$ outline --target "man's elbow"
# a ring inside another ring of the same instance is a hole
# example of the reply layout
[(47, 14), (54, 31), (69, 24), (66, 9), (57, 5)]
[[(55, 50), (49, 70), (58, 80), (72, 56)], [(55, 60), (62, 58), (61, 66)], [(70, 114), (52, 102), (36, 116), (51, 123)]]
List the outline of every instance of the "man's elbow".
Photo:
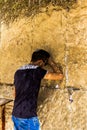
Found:
[(59, 80), (63, 80), (64, 76), (63, 74), (59, 74)]

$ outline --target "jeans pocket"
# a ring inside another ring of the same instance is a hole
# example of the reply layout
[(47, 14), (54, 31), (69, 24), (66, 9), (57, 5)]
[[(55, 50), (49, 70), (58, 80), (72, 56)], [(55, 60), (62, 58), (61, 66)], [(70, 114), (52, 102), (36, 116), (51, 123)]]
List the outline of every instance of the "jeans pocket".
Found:
[(34, 117), (32, 118), (31, 119), (30, 126), (32, 130), (40, 130), (40, 125), (38, 117)]

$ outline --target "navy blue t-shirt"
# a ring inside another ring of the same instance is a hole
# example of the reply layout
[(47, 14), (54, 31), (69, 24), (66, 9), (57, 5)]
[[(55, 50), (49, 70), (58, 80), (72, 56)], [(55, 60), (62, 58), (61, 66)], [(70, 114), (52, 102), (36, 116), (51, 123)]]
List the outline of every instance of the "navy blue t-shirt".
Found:
[(14, 79), (14, 84), (16, 91), (16, 95), (15, 99), (14, 104), (12, 115), (16, 116), (14, 117), (23, 118), (28, 118), (37, 116), (37, 100), (40, 87), (41, 79), (43, 78), (47, 71), (43, 69), (38, 66), (32, 65), (28, 65), (24, 66), (19, 69), (15, 72)]

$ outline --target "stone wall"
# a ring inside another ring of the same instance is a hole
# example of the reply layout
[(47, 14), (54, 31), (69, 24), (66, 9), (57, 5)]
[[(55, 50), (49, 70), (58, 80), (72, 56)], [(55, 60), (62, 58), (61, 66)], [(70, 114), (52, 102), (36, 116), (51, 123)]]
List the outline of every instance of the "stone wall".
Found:
[[(50, 5), (48, 6), (48, 10), (42, 7), (42, 12), (38, 14), (32, 16), (28, 18), (26, 17), (18, 19), (6, 27), (3, 23), (1, 27), (0, 60), (0, 82), (2, 83), (0, 86), (0, 96), (7, 98), (13, 98), (12, 91), (13, 87), (5, 84), (13, 84), (13, 79), (14, 73), (18, 67), (22, 66), (21, 65), (29, 63), (32, 52), (36, 49), (41, 48), (45, 49), (51, 53), (55, 61), (61, 63), (63, 67), (64, 75), (65, 76), (63, 81), (60, 85), (60, 89), (54, 89), (55, 85), (60, 83), (56, 82), (46, 81), (43, 80), (42, 85), (39, 96), (38, 109), (38, 115), (41, 122), (41, 126), (42, 130), (86, 130), (87, 128), (87, 91), (87, 87), (86, 89), (87, 83), (86, 79), (87, 73), (86, 74), (87, 66), (87, 29), (87, 2), (84, 0), (78, 0), (77, 4), (73, 6), (73, 8), (69, 10), (62, 9), (58, 7)], [(12, 125), (11, 119), (12, 103), (5, 106), (8, 113), (6, 115), (6, 130), (11, 130), (13, 125), (9, 126), (8, 118)], [(74, 101), (69, 103), (69, 94), (67, 90), (67, 86), (73, 86), (80, 89), (79, 91), (74, 91), (72, 96)], [(46, 68), (49, 69), (51, 68)]]

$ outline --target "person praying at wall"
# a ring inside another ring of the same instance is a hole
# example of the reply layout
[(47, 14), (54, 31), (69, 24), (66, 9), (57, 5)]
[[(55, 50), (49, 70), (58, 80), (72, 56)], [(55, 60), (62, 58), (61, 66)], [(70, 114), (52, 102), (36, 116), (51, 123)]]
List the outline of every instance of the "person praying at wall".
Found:
[[(52, 59), (49, 53), (46, 51), (42, 49), (41, 49), (34, 51), (31, 58), (31, 62), (28, 64), (21, 67), (15, 72), (14, 76), (14, 80), (15, 96), (13, 108), (12, 115), (12, 120), (14, 124), (14, 130), (40, 130), (40, 125), (37, 113), (37, 105), (38, 95), (40, 88), (40, 84), (42, 79), (59, 80), (60, 82), (63, 78), (63, 73), (61, 69), (60, 68), (62, 67), (57, 67), (57, 65)], [(54, 71), (50, 72), (49, 71), (44, 69), (44, 67), (47, 65), (49, 65), (52, 69)]]

